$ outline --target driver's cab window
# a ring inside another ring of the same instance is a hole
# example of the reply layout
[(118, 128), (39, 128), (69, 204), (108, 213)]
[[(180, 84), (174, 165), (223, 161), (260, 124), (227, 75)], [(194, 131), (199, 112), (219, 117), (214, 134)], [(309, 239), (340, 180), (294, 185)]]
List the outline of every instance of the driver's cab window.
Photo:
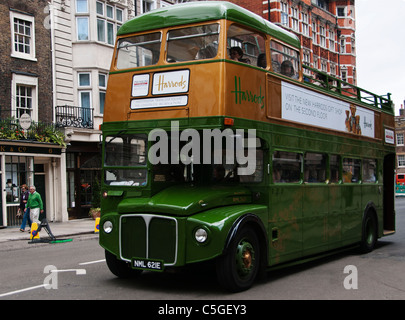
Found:
[(254, 31), (249, 30), (243, 27), (234, 24), (229, 27), (227, 37), (227, 45), (228, 59), (252, 65), (261, 67), (262, 68), (266, 68), (265, 46), (265, 42), (264, 37), (260, 34)]
[(215, 149), (212, 153), (212, 164), (213, 162), (211, 180), (213, 184), (220, 183), (259, 183), (263, 181), (264, 155), (263, 157), (264, 148), (264, 142), (261, 138), (245, 136), (241, 141), (240, 147), (244, 148), (242, 154), (237, 150), (238, 146), (236, 139), (234, 147), (237, 149), (232, 150), (225, 144), (220, 147), (223, 149)]

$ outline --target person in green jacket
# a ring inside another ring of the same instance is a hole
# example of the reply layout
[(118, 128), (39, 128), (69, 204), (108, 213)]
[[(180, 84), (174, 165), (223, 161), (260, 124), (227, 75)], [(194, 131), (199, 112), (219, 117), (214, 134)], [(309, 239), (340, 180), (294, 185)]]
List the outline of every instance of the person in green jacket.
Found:
[(37, 191), (36, 193), (36, 187), (34, 186), (30, 186), (29, 190), (30, 194), (28, 198), (27, 205), (26, 207), (30, 209), (30, 216), (31, 222), (35, 222), (39, 225), (40, 224), (39, 217), (40, 213), (44, 212), (43, 208), (43, 204), (41, 196)]

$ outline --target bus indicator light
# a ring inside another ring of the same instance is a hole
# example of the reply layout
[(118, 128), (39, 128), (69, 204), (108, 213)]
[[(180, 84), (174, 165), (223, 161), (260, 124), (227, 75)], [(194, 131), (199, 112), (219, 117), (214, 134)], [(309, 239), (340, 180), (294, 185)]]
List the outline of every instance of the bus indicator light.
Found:
[(235, 125), (234, 124), (234, 119), (232, 118), (224, 118), (224, 125), (231, 126)]

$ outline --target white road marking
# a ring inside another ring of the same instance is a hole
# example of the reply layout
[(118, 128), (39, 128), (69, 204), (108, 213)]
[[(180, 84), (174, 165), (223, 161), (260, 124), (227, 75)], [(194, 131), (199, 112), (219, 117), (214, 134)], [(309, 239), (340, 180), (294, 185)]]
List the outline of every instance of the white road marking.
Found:
[(40, 285), (19, 290), (14, 291), (2, 294), (0, 294), (0, 298), (3, 297), (15, 294), (21, 293), (23, 292), (32, 290), (42, 288), (46, 286), (46, 284), (41, 284), (43, 285)]
[(85, 265), (99, 263), (107, 261), (104, 259), (100, 260), (99, 260), (87, 262), (79, 263), (79, 265)]

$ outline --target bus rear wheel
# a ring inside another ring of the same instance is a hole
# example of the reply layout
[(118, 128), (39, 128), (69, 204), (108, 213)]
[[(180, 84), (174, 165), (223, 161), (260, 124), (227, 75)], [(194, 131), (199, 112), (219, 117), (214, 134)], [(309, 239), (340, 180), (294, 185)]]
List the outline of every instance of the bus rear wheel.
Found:
[(372, 251), (375, 247), (377, 241), (378, 235), (378, 228), (377, 221), (375, 216), (371, 211), (367, 212), (363, 219), (362, 240), (361, 238), (360, 247), (360, 252), (363, 253), (368, 253)]
[(110, 251), (105, 250), (105, 252), (106, 262), (109, 269), (114, 275), (120, 278), (129, 278), (134, 277), (142, 273), (142, 270), (138, 270), (132, 269), (128, 263), (124, 261), (120, 260), (117, 259), (116, 256), (109, 252)]
[(231, 292), (238, 292), (246, 290), (250, 288), (255, 280), (260, 264), (260, 250), (258, 238), (252, 228), (246, 227), (239, 231), (231, 242), (226, 254), (220, 257), (217, 262), (217, 274), (220, 285)]

